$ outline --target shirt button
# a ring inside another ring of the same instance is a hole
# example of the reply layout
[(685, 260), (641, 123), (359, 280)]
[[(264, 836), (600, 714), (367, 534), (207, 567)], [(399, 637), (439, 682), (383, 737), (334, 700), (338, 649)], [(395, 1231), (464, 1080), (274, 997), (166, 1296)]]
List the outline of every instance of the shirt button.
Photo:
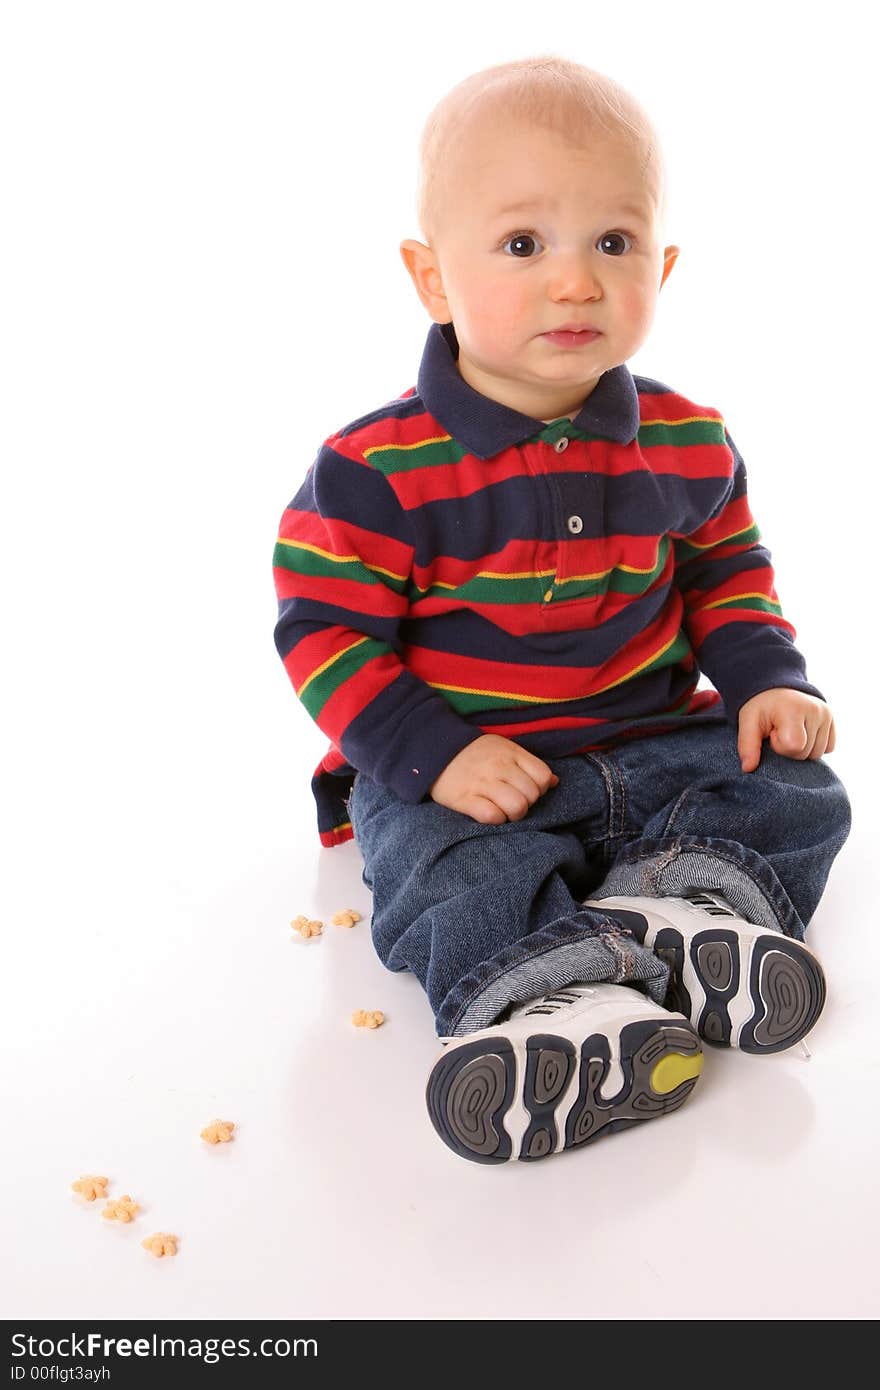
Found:
[(568, 518), (567, 524), (569, 531), (575, 534), (580, 533), (583, 529), (583, 522), (581, 517), (577, 515), (573, 515)]
[(544, 601), (549, 603), (552, 599), (553, 595), (552, 589), (547, 591), (544, 595)]
[(569, 439), (563, 435), (561, 438), (557, 440), (554, 446), (555, 451), (559, 453), (563, 452), (569, 446)]

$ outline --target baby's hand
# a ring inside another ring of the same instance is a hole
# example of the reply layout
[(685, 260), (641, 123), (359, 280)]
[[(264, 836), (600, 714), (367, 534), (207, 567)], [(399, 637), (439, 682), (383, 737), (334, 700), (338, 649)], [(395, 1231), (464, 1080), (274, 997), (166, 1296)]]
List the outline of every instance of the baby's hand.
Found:
[(481, 823), (496, 824), (524, 819), (531, 807), (550, 787), (558, 784), (559, 779), (543, 761), (507, 738), (490, 734), (481, 736), (464, 747), (448, 765), (430, 788), (430, 796), (437, 803), (464, 814)]
[(763, 739), (769, 735), (772, 749), (778, 754), (799, 760), (818, 759), (826, 752), (832, 751), (835, 745), (834, 723), (828, 705), (817, 697), (789, 688), (772, 688), (759, 693), (743, 704), (738, 714), (738, 749), (744, 773), (753, 771), (759, 764)]

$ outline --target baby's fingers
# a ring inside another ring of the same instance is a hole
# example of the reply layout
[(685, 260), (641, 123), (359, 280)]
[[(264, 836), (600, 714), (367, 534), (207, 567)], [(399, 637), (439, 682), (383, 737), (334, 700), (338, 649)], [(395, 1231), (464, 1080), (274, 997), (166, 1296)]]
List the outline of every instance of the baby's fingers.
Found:
[(484, 824), (498, 824), (505, 823), (508, 818), (504, 810), (488, 797), (479, 795), (471, 795), (459, 809), (474, 820)]
[(813, 744), (808, 755), (810, 759), (816, 760), (822, 757), (824, 753), (832, 751), (834, 744), (834, 728), (833, 719), (829, 716), (820, 720), (816, 730)]
[(538, 795), (541, 795), (559, 782), (559, 778), (545, 762), (523, 749), (520, 749), (516, 761), (519, 768), (535, 783)]
[(778, 754), (796, 760), (803, 760), (808, 758), (813, 739), (806, 722), (803, 718), (791, 718), (781, 722), (772, 729), (770, 739), (773, 750)]

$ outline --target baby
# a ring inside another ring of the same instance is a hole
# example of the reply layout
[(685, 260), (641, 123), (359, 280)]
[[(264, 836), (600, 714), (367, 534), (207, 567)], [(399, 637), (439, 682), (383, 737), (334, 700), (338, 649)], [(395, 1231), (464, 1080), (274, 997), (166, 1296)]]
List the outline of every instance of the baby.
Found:
[(387, 969), (413, 971), (427, 992), (443, 1047), (427, 1080), (427, 1107), (436, 1132), (456, 1154), (483, 1163), (538, 1159), (680, 1108), (702, 1071), (702, 1040), (759, 1056), (792, 1047), (814, 1026), (826, 999), (823, 968), (802, 940), (851, 823), (847, 792), (821, 757), (834, 748), (834, 723), (822, 693), (808, 680), (748, 503), (745, 466), (721, 413), (625, 366), (645, 340), (679, 248), (665, 243), (665, 182), (658, 140), (644, 111), (622, 87), (595, 71), (553, 55), (501, 64), (465, 78), (433, 110), (422, 135), (419, 219), (426, 241), (403, 240), (400, 253), (431, 321), (415, 385), (327, 437), (283, 518), (275, 552), (276, 646), (298, 696), (331, 743), (312, 780), (322, 845), (356, 839), (373, 896), (372, 942)]

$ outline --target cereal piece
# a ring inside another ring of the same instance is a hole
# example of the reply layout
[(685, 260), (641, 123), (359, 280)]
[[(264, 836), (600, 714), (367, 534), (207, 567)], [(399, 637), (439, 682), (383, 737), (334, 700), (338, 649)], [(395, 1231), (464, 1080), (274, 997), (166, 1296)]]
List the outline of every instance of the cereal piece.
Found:
[(335, 914), (332, 920), (335, 925), (347, 927), (353, 927), (357, 921), (362, 920), (361, 914), (352, 909), (346, 909)]
[(156, 1233), (141, 1242), (143, 1248), (159, 1258), (166, 1256), (174, 1256), (177, 1252), (177, 1235), (165, 1233)]
[(323, 923), (319, 920), (308, 920), (304, 915), (300, 915), (290, 922), (290, 926), (301, 935), (306, 938), (313, 936), (322, 934), (323, 928)]
[(93, 1201), (99, 1197), (103, 1199), (107, 1196), (105, 1189), (109, 1181), (107, 1177), (85, 1175), (71, 1184), (72, 1189), (78, 1192), (88, 1201)]
[(380, 1011), (370, 1011), (358, 1010), (353, 1013), (351, 1021), (354, 1026), (359, 1027), (365, 1027), (373, 1029), (377, 1028), (384, 1023), (384, 1014)]
[(201, 1131), (201, 1138), (209, 1144), (229, 1143), (232, 1138), (232, 1132), (235, 1127), (234, 1122), (216, 1120)]
[(132, 1199), (128, 1193), (118, 1199), (108, 1201), (102, 1213), (103, 1218), (109, 1220), (117, 1220), (123, 1223), (132, 1221), (140, 1208)]

